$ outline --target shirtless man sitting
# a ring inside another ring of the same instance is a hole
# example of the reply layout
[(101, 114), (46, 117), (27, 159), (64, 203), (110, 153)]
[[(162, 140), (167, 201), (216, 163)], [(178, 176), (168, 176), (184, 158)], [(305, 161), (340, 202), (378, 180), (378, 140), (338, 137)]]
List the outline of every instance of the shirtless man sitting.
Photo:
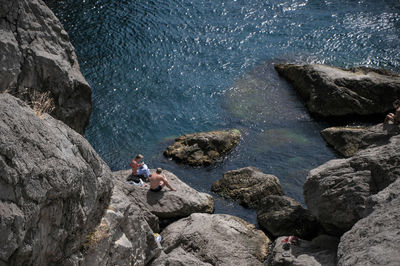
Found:
[(176, 189), (171, 187), (171, 186), (166, 178), (164, 174), (160, 174), (162, 173), (162, 169), (161, 168), (157, 168), (156, 173), (152, 174), (149, 179), (150, 185), (150, 191), (157, 192), (161, 191), (164, 186), (167, 186), (170, 190), (175, 191), (176, 191)]
[(389, 113), (386, 117), (384, 121), (383, 125), (389, 124), (389, 122), (393, 122), (391, 123), (396, 124), (400, 123), (400, 99), (397, 100), (393, 102), (393, 106), (395, 109), (395, 113)]

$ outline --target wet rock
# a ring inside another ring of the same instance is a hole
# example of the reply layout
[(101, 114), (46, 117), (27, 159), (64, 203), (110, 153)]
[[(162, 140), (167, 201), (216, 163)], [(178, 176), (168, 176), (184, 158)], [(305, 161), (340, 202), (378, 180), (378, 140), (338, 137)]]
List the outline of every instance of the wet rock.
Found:
[(113, 186), (111, 180), (112, 176), (108, 167), (83, 137), (61, 122), (52, 118), (48, 115), (44, 115), (40, 118), (25, 104), (20, 100), (3, 92), (0, 96), (0, 161), (0, 260), (2, 264), (17, 265), (46, 265), (58, 263), (77, 251), (85, 240), (85, 236), (97, 226), (101, 219), (110, 199)]
[(286, 235), (292, 235), (309, 240), (317, 236), (321, 231), (321, 227), (315, 217), (307, 210), (302, 207), (300, 203), (286, 196), (281, 196), (271, 195), (263, 198), (257, 208), (257, 218), (259, 226), (275, 237), (278, 237)]
[(256, 208), (264, 197), (270, 195), (284, 195), (278, 178), (275, 176), (262, 173), (261, 171), (254, 167), (246, 167), (224, 173), (223, 178), (214, 182), (211, 187), (211, 191), (223, 196), (224, 197), (237, 200), (242, 206)]
[(400, 136), (397, 135), (390, 138), (387, 144), (371, 147), (360, 151), (353, 157), (346, 159), (331, 160), (317, 168), (310, 171), (304, 186), (304, 194), (306, 203), (312, 214), (316, 216), (328, 233), (340, 236), (347, 231), (360, 219), (366, 216), (366, 202), (368, 197), (377, 193), (385, 188), (397, 179), (400, 174)]
[(224, 131), (216, 131), (188, 134), (182, 136), (175, 139), (175, 143), (167, 148), (164, 152), (164, 155), (175, 160), (177, 162), (194, 166), (204, 166), (209, 165), (223, 159), (223, 156), (230, 152), (239, 142), (241, 135), (239, 130), (228, 130)]
[[(123, 186), (123, 192), (133, 201), (138, 201), (138, 204), (149, 210), (153, 214), (157, 216), (160, 220), (164, 220), (168, 219), (173, 220), (188, 216), (193, 213), (200, 212), (212, 213), (214, 209), (214, 202), (212, 196), (205, 193), (198, 192), (180, 180), (172, 173), (165, 170), (163, 172), (173, 188), (174, 187), (178, 191), (171, 191), (165, 187), (161, 192), (153, 192), (149, 190), (149, 186), (145, 187), (139, 187), (135, 185)], [(131, 174), (131, 170), (123, 170), (113, 173), (114, 178), (123, 182), (125, 181), (127, 177)], [(153, 172), (154, 168), (150, 171)]]
[(195, 213), (168, 226), (162, 233), (163, 240), (162, 245), (167, 256), (176, 249), (182, 249), (187, 254), (191, 254), (203, 262), (213, 265), (262, 265), (267, 253), (269, 240), (262, 231), (258, 230), (252, 225), (239, 218), (230, 215), (218, 214), (203, 214)]
[(338, 68), (330, 66), (317, 64), (309, 65), (281, 64), (276, 64), (275, 68), (277, 72), (288, 80), (298, 92), (303, 99), (310, 113), (323, 117), (339, 117), (353, 115), (365, 116), (370, 115), (382, 115), (391, 110), (393, 101), (400, 98), (400, 75), (388, 71), (362, 67), (347, 69)]
[(81, 259), (76, 260), (70, 259), (71, 265), (79, 263), (81, 265), (146, 265), (152, 260), (161, 254), (161, 248), (156, 242), (153, 231), (147, 222), (152, 214), (148, 211), (144, 211), (143, 206), (139, 206), (128, 197), (123, 191), (125, 187), (130, 185), (118, 180), (114, 180), (114, 188), (110, 204), (100, 223), (95, 230), (87, 235), (86, 240), (83, 244), (81, 254), (77, 257)]
[(91, 89), (80, 72), (78, 61), (72, 45), (67, 34), (60, 22), (48, 7), (41, 0), (0, 0), (0, 17), (3, 18), (0, 23), (0, 32), (2, 37), (0, 41), (0, 49), (1, 53), (0, 60), (0, 92), (7, 91), (28, 103), (35, 100), (35, 95), (48, 90), (56, 108), (51, 112), (52, 116), (62, 121), (75, 130), (82, 134), (88, 124), (91, 112)]
[(381, 145), (387, 144), (392, 136), (400, 134), (400, 128), (396, 125), (386, 125), (378, 124), (378, 125), (367, 127), (333, 127), (322, 130), (321, 134), (327, 143), (332, 146), (336, 150), (346, 157), (350, 157), (360, 150)]
[[(285, 244), (283, 241), (288, 237), (284, 236), (279, 238), (274, 242), (274, 246), (268, 261), (267, 265), (276, 266), (295, 266), (299, 265), (316, 266), (336, 266), (336, 252), (335, 248), (325, 247), (327, 246), (322, 246), (315, 242), (298, 239), (296, 245), (290, 245), (290, 248), (288, 250), (283, 248)], [(330, 243), (334, 244), (330, 246), (335, 246), (335, 239), (328, 239)]]
[(376, 195), (371, 196), (370, 205), (372, 213), (360, 220), (347, 232), (341, 238), (338, 251), (338, 265), (400, 265), (400, 256), (399, 252), (400, 240), (400, 177), (396, 181)]

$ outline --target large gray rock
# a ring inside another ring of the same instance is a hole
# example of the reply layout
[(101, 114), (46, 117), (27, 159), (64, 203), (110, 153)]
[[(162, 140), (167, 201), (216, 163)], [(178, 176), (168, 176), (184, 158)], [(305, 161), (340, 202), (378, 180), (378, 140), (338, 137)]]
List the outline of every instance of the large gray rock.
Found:
[(336, 117), (352, 115), (380, 115), (385, 114), (393, 108), (392, 105), (393, 101), (400, 98), (400, 75), (386, 71), (362, 67), (347, 69), (338, 68), (325, 65), (314, 65), (276, 64), (275, 67), (279, 74), (286, 78), (294, 87), (299, 93), (305, 102), (308, 109), (311, 113), (324, 117)]
[(211, 191), (212, 191), (227, 198), (231, 198), (238, 201), (238, 203), (247, 207), (257, 208), (261, 200), (268, 195), (284, 195), (278, 178), (275, 176), (262, 173), (261, 171), (254, 167), (246, 167), (240, 169), (229, 171), (223, 174), (223, 178), (214, 182), (211, 187)]
[[(268, 261), (266, 265), (275, 266), (336, 266), (336, 250), (337, 244), (335, 240), (328, 236), (324, 236), (324, 242), (322, 245), (316, 241), (308, 241), (300, 239), (296, 240), (296, 245), (290, 245), (290, 249), (284, 249), (284, 240), (288, 237), (284, 236), (275, 240), (273, 248), (269, 256)], [(328, 245), (332, 243), (334, 245)]]
[(123, 188), (130, 185), (118, 180), (114, 180), (114, 188), (110, 204), (100, 223), (93, 232), (88, 235), (83, 245), (82, 251), (77, 260), (73, 257), (68, 260), (72, 266), (78, 264), (83, 265), (146, 265), (152, 260), (161, 254), (161, 248), (155, 240), (154, 233), (147, 222), (149, 216), (149, 212), (144, 212), (142, 207), (131, 201), (129, 197), (123, 192)]
[(383, 126), (382, 124), (372, 126), (368, 127), (333, 127), (327, 128), (321, 131), (321, 134), (325, 141), (340, 153), (346, 157), (351, 157), (360, 150), (372, 147), (386, 144), (392, 136), (400, 134), (400, 128), (396, 125), (391, 124)]
[(179, 247), (174, 249), (169, 253), (167, 254), (163, 252), (163, 253), (149, 265), (154, 266), (184, 266), (188, 265), (193, 266), (211, 266), (212, 264), (205, 262), (203, 262), (199, 259), (190, 253), (186, 252), (186, 251)]
[[(153, 192), (149, 190), (149, 186), (145, 187), (139, 187), (135, 185), (124, 186), (123, 189), (124, 193), (133, 201), (137, 201), (139, 206), (140, 204), (145, 209), (147, 209), (161, 220), (169, 219), (172, 220), (188, 216), (193, 213), (200, 212), (212, 213), (214, 210), (214, 202), (212, 197), (208, 194), (196, 191), (180, 180), (171, 172), (164, 170), (163, 172), (173, 188), (174, 187), (178, 191), (171, 191), (165, 187), (161, 192)], [(131, 170), (123, 170), (113, 173), (114, 179), (124, 182), (131, 173)], [(151, 170), (153, 173), (154, 169)]]
[(167, 148), (164, 152), (164, 155), (180, 163), (196, 166), (206, 166), (219, 161), (237, 145), (240, 139), (241, 135), (239, 130), (226, 130), (224, 131), (218, 131), (204, 132), (184, 135), (175, 139), (175, 143)]
[(315, 217), (307, 210), (302, 207), (300, 203), (291, 198), (284, 196), (271, 195), (263, 198), (257, 208), (257, 218), (259, 226), (275, 237), (278, 237), (286, 235), (292, 235), (309, 240), (317, 236), (321, 231), (321, 227)]
[(346, 159), (331, 160), (317, 168), (310, 171), (304, 186), (304, 194), (306, 203), (312, 214), (316, 216), (323, 226), (330, 234), (341, 235), (348, 230), (360, 219), (366, 216), (366, 201), (368, 197), (379, 192), (397, 179), (400, 174), (400, 136), (397, 135), (390, 138), (387, 144), (369, 148), (360, 151), (353, 157)]
[(195, 213), (168, 226), (162, 233), (163, 240), (162, 245), (166, 254), (173, 254), (175, 249), (182, 249), (181, 253), (186, 254), (191, 254), (201, 261), (213, 265), (261, 265), (267, 255), (269, 240), (262, 231), (258, 230), (252, 225), (239, 218), (233, 216), (221, 214), (205, 214)]
[(59, 21), (48, 7), (40, 0), (0, 0), (0, 92), (7, 91), (29, 103), (33, 100), (35, 92), (50, 91), (50, 97), (54, 100), (55, 108), (51, 115), (67, 124), (78, 132), (83, 133), (89, 121), (91, 110), (91, 89), (85, 80), (80, 71), (76, 55), (67, 34)]
[(61, 122), (47, 115), (40, 118), (27, 106), (20, 100), (8, 94), (2, 93), (0, 97), (0, 218), (0, 264), (4, 263), (12, 265), (46, 265), (58, 263), (79, 249), (87, 236), (98, 224), (109, 202), (113, 185), (111, 181), (112, 176), (108, 167), (96, 153), (87, 141), (80, 135)]
[(372, 196), (368, 201), (371, 213), (366, 217), (360, 220), (347, 232), (342, 237), (339, 245), (338, 254), (338, 265), (386, 265), (391, 266), (400, 265), (400, 253), (399, 253), (400, 239), (400, 177), (395, 182), (379, 193)]

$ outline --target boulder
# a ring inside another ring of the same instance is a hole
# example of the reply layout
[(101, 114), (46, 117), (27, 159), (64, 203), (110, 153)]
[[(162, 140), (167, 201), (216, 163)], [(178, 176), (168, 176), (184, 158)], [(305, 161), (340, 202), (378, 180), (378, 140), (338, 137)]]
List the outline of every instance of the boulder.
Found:
[(80, 248), (85, 239), (86, 235), (98, 225), (109, 202), (113, 185), (111, 180), (112, 176), (109, 168), (82, 136), (61, 122), (46, 114), (39, 118), (23, 101), (3, 92), (0, 96), (0, 208), (0, 264), (19, 265), (44, 265), (55, 264), (62, 261)]
[(228, 130), (224, 131), (216, 131), (188, 134), (182, 136), (175, 139), (175, 143), (167, 148), (164, 152), (164, 156), (171, 158), (177, 162), (194, 166), (206, 166), (219, 161), (237, 145), (240, 139), (241, 135), (239, 130)]
[(258, 230), (254, 226), (239, 218), (230, 215), (220, 214), (205, 214), (195, 213), (188, 217), (171, 224), (161, 233), (163, 238), (162, 245), (166, 254), (171, 254), (176, 249), (182, 249), (184, 254), (191, 254), (202, 262), (214, 265), (262, 265), (267, 254), (268, 248), (269, 240), (262, 231)]
[(171, 266), (169, 265), (178, 266), (184, 266), (188, 265), (195, 266), (211, 266), (212, 264), (205, 262), (203, 262), (190, 253), (186, 252), (186, 251), (179, 247), (174, 249), (168, 254), (164, 253), (164, 252), (155, 260), (149, 265), (154, 266)]
[(346, 157), (351, 157), (360, 150), (372, 147), (386, 144), (392, 136), (400, 134), (400, 128), (396, 125), (385, 125), (379, 124), (374, 126), (366, 127), (332, 127), (322, 130), (321, 134), (325, 141), (330, 145), (337, 151)]
[(278, 237), (286, 235), (291, 235), (309, 240), (317, 236), (321, 231), (321, 227), (315, 217), (307, 210), (302, 207), (300, 203), (291, 198), (284, 196), (271, 195), (263, 198), (259, 205), (257, 207), (257, 217), (258, 223), (262, 229), (264, 229), (274, 237)]
[(347, 69), (340, 68), (324, 65), (315, 64), (309, 65), (283, 64), (276, 64), (275, 68), (279, 74), (289, 81), (298, 92), (303, 99), (310, 113), (314, 114), (321, 117), (340, 117), (356, 115), (361, 116), (382, 115), (393, 109), (392, 104), (395, 100), (400, 98), (400, 75), (388, 71), (362, 67)]
[(324, 243), (333, 244), (329, 246), (321, 245), (313, 241), (308, 241), (300, 239), (297, 239), (296, 244), (292, 244), (289, 249), (284, 249), (284, 241), (288, 236), (283, 236), (275, 240), (271, 254), (270, 254), (266, 265), (275, 266), (298, 266), (302, 265), (313, 266), (336, 266), (336, 253), (335, 244), (337, 248), (336, 240), (328, 236), (324, 238)]
[[(170, 183), (178, 191), (171, 191), (165, 187), (161, 192), (153, 192), (149, 190), (149, 186), (145, 187), (139, 187), (135, 185), (129, 185), (122, 188), (123, 192), (133, 201), (137, 201), (139, 205), (148, 210), (155, 215), (161, 220), (176, 220), (180, 218), (188, 216), (193, 213), (200, 212), (212, 213), (214, 210), (214, 202), (212, 197), (208, 194), (199, 192), (190, 187), (169, 171), (163, 170), (163, 172)], [(123, 170), (113, 173), (114, 179), (124, 182), (131, 173), (131, 170)], [(154, 172), (153, 168), (150, 172)]]
[(131, 201), (127, 195), (123, 192), (123, 188), (130, 185), (118, 180), (114, 180), (114, 188), (110, 204), (100, 223), (95, 230), (87, 235), (86, 240), (83, 244), (81, 254), (75, 257), (81, 259), (70, 258), (68, 262), (72, 265), (146, 265), (152, 260), (161, 254), (161, 246), (156, 242), (153, 231), (150, 227), (147, 221), (151, 213), (144, 211), (142, 207)]
[(400, 177), (395, 182), (377, 194), (370, 197), (369, 204), (372, 212), (366, 217), (360, 220), (347, 232), (341, 238), (337, 254), (338, 258), (338, 265), (400, 265), (400, 253), (399, 253), (400, 239)]
[(368, 197), (377, 193), (385, 188), (397, 179), (400, 174), (400, 134), (390, 138), (387, 144), (371, 147), (360, 151), (353, 157), (346, 159), (340, 159), (332, 160), (310, 171), (304, 186), (304, 194), (306, 205), (311, 212), (321, 223), (326, 231), (331, 234), (340, 236), (347, 231), (360, 219), (366, 216), (366, 201)]
[(48, 97), (54, 101), (55, 109), (51, 112), (52, 116), (62, 121), (79, 133), (83, 134), (88, 124), (91, 112), (91, 88), (85, 80), (80, 71), (76, 54), (67, 34), (60, 22), (49, 8), (40, 0), (0, 0), (0, 33), (1, 37), (0, 42), (0, 92), (6, 91), (30, 104), (37, 101), (37, 96), (44, 92), (49, 92)]
[(211, 187), (211, 191), (212, 191), (226, 198), (230, 198), (238, 201), (242, 206), (256, 208), (264, 197), (270, 195), (284, 195), (278, 178), (275, 176), (262, 173), (261, 171), (254, 167), (246, 167), (236, 170), (234, 170), (224, 173), (223, 178), (214, 182)]

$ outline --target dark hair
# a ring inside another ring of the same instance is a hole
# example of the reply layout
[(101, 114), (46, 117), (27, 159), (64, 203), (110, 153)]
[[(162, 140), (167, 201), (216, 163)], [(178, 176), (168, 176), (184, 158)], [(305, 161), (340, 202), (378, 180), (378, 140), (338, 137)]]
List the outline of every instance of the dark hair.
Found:
[(135, 158), (136, 159), (142, 159), (143, 157), (143, 155), (139, 154), (137, 154)]
[(398, 106), (399, 108), (400, 106), (400, 99), (398, 99), (394, 101), (393, 104), (394, 105)]
[(161, 174), (162, 172), (162, 168), (157, 168), (156, 171), (157, 174)]

